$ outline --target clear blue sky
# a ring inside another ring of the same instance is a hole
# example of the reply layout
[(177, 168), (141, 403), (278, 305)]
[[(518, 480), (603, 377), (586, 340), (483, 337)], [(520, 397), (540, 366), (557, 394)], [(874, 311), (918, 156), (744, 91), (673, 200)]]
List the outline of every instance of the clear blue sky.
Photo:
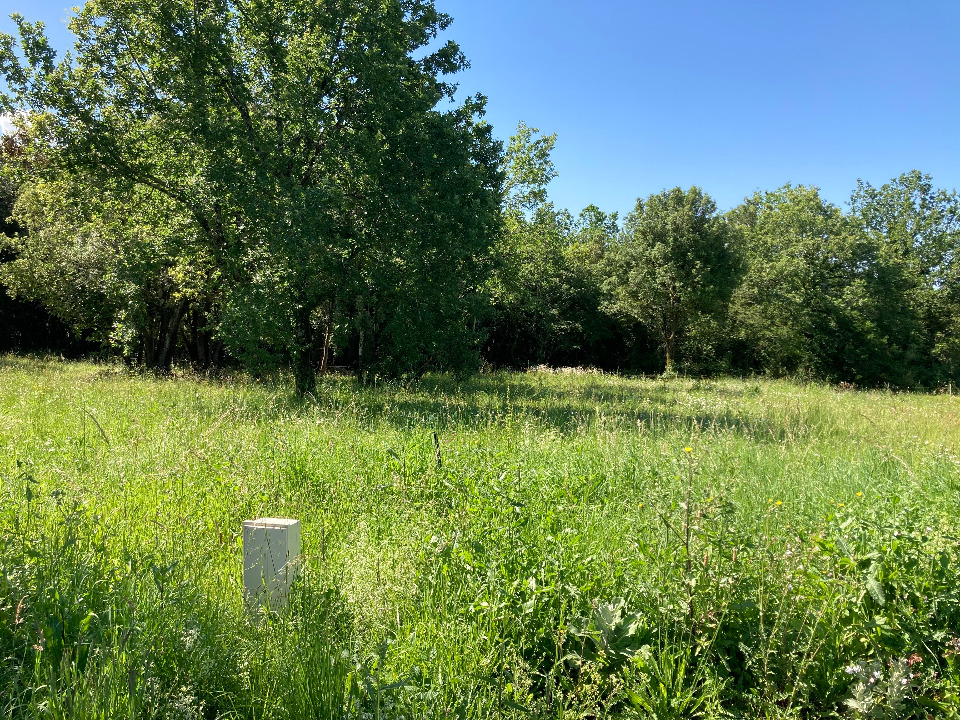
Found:
[[(938, 187), (960, 188), (960, 0), (673, 0), (666, 2), (611, 0), (436, 0), (438, 8), (455, 18), (447, 36), (459, 42), (473, 67), (458, 78), (462, 93), (481, 92), (489, 97), (488, 118), (500, 138), (507, 139), (520, 121), (559, 135), (554, 160), (560, 174), (549, 190), (554, 202), (575, 212), (591, 202), (606, 210), (629, 211), (637, 198), (673, 186), (701, 185), (726, 210), (757, 189), (773, 189), (787, 182), (818, 185), (829, 200), (844, 204), (859, 177), (878, 185), (914, 167), (931, 175)], [(47, 22), (58, 48), (69, 41), (61, 21), (67, 16), (65, 0), (0, 0), (3, 18), (13, 11)]]

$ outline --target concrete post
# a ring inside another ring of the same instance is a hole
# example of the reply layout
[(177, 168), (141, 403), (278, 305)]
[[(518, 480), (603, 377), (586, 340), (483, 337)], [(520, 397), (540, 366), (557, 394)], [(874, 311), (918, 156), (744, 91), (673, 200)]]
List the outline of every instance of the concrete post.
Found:
[(290, 587), (297, 574), (301, 547), (301, 526), (299, 521), (294, 519), (263, 518), (243, 522), (243, 583), (246, 600), (251, 606), (258, 605), (270, 608), (285, 607), (288, 601)]

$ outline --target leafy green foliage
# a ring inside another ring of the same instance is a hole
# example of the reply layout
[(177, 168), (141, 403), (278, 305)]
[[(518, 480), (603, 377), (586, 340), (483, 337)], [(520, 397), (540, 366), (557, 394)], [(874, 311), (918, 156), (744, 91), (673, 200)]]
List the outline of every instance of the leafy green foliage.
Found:
[(921, 382), (942, 381), (944, 374), (951, 374), (957, 367), (958, 288), (960, 281), (957, 251), (960, 246), (960, 201), (956, 193), (935, 189), (929, 176), (914, 170), (878, 188), (859, 181), (851, 200), (851, 217), (880, 247), (885, 263), (896, 267), (903, 279), (896, 293), (897, 302), (905, 306), (899, 313), (910, 312), (917, 325), (911, 355), (904, 361)]
[[(0, 277), (0, 326), (5, 330), (0, 336), (0, 352), (42, 350), (50, 351), (55, 350), (72, 357), (84, 344), (70, 333), (69, 329), (38, 302), (12, 297), (11, 290)], [(11, 246), (11, 239), (22, 233), (23, 229), (12, 217), (23, 180), (18, 169), (28, 159), (24, 133), (14, 132), (0, 136), (0, 276), (4, 264), (16, 258)]]
[(622, 236), (608, 253), (607, 278), (604, 284), (612, 311), (640, 322), (661, 342), (665, 355), (666, 370), (671, 372), (678, 348), (686, 337), (724, 316), (730, 296), (739, 281), (741, 262), (735, 251), (732, 231), (717, 213), (714, 201), (695, 186), (686, 191), (676, 188), (638, 201), (634, 210), (626, 219)]
[[(19, 197), (20, 232), (5, 228), (4, 286), (136, 364), (168, 370), (181, 361), (202, 369), (236, 363), (261, 377), (289, 365), (298, 394), (314, 395), (317, 369), (348, 365), (367, 381), (387, 378), (413, 382), (432, 369), (466, 374), (480, 367), (591, 366), (636, 372), (661, 369), (705, 375), (731, 370), (875, 386), (952, 388), (960, 365), (960, 207), (956, 193), (935, 189), (930, 178), (914, 170), (878, 188), (860, 182), (846, 214), (803, 185), (757, 193), (723, 218), (701, 188), (666, 190), (639, 202), (624, 224), (591, 204), (576, 217), (548, 201), (556, 138), (521, 122), (505, 151), (483, 119), (485, 99), (478, 95), (456, 105), (449, 77), (467, 66), (457, 44), (438, 40), (452, 21), (429, 0), (242, 0), (90, 0), (69, 22), (76, 41), (72, 52), (59, 59), (40, 25), (14, 14), (19, 36), (0, 36), (0, 72), (7, 82), (0, 108), (28, 129), (29, 142), (5, 137), (3, 204)], [(4, 319), (16, 309), (20, 328), (36, 309), (5, 302)]]
[(511, 137), (502, 161), (502, 168), (506, 178), (504, 186), (505, 205), (508, 215), (517, 216), (532, 212), (548, 203), (547, 185), (558, 175), (550, 155), (555, 146), (557, 134), (541, 135), (539, 128), (532, 128), (521, 122), (518, 126), (516, 133)]
[(776, 191), (757, 194), (731, 213), (731, 221), (742, 229), (749, 269), (734, 298), (733, 323), (744, 354), (753, 353), (752, 362), (774, 373), (803, 375), (864, 384), (910, 385), (917, 380), (912, 364), (918, 355), (919, 319), (909, 304), (902, 303), (911, 281), (900, 264), (893, 262), (875, 238), (864, 234), (835, 206), (822, 200), (816, 188), (786, 186)]
[(100, 187), (94, 195), (91, 183), (67, 177), (59, 181), (38, 181), (22, 186), (14, 214), (26, 230), (7, 242), (16, 258), (2, 266), (2, 278), (13, 294), (42, 302), (55, 315), (108, 347), (113, 347), (132, 362), (148, 367), (170, 368), (187, 306), (209, 298), (217, 283), (209, 256), (198, 241), (192, 223), (166, 198), (152, 190), (128, 191)]
[(492, 304), (492, 314), (487, 323), (488, 336), (484, 348), (485, 359), (495, 366), (522, 367), (543, 364), (599, 364), (609, 359), (611, 344), (616, 342), (616, 322), (601, 310), (602, 259), (617, 230), (617, 218), (590, 205), (577, 219), (547, 201), (546, 185), (557, 175), (549, 155), (554, 146), (556, 135), (538, 136), (539, 130), (521, 124), (508, 146), (501, 166), (505, 174), (504, 230), (494, 252), (495, 264), (486, 288)]
[[(4, 106), (43, 113), (42, 136), (54, 167), (163, 196), (191, 221), (222, 281), (223, 337), (237, 356), (293, 362), (298, 392), (313, 390), (317, 335), (331, 332), (331, 307), (356, 307), (356, 297), (379, 311), (414, 303), (420, 310), (395, 323), (374, 317), (373, 346), (392, 357), (380, 369), (418, 373), (423, 366), (462, 363), (469, 352), (448, 349), (470, 312), (471, 297), (484, 278), (483, 264), (474, 261), (495, 238), (500, 193), (499, 148), (485, 125), (476, 121), (484, 103), (477, 97), (448, 112), (435, 109), (454, 89), (441, 78), (464, 67), (465, 59), (452, 41), (418, 56), (451, 21), (427, 0), (382, 2), (214, 2), (90, 0), (71, 21), (77, 52), (59, 63), (39, 27), (16, 16), (21, 41), (4, 36), (0, 67), (11, 89)], [(423, 259), (407, 284), (387, 290), (390, 263)], [(417, 295), (425, 270), (436, 288), (451, 270), (463, 277), (438, 297)], [(396, 324), (408, 334), (412, 323), (423, 343), (396, 336)]]

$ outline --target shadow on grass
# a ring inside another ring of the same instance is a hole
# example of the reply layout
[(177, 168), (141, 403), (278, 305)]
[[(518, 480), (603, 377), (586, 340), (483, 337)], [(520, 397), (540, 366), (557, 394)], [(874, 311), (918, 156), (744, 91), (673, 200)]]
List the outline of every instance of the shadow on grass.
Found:
[[(320, 392), (315, 405), (324, 410), (342, 410), (345, 389), (358, 420), (367, 424), (385, 423), (400, 429), (425, 428), (440, 431), (533, 425), (566, 435), (573, 435), (596, 429), (634, 429), (638, 432), (658, 434), (685, 429), (691, 432), (736, 434), (758, 442), (783, 442), (795, 440), (808, 432), (800, 419), (795, 423), (776, 421), (745, 408), (723, 407), (712, 411), (686, 405), (682, 402), (698, 382), (677, 381), (640, 383), (633, 379), (607, 376), (544, 379), (534, 375), (495, 374), (472, 377), (462, 380), (444, 376), (429, 376), (409, 390), (389, 384), (377, 387), (357, 384), (352, 380), (338, 379), (340, 384), (330, 396)], [(735, 404), (737, 399), (756, 396), (755, 386), (746, 386), (742, 391), (708, 386), (697, 390), (697, 396), (719, 396), (725, 404)]]
[[(303, 399), (293, 394), (291, 378), (282, 373), (256, 378), (238, 371), (207, 375), (181, 371), (168, 376), (139, 373), (118, 365), (91, 365), (77, 376), (78, 381), (95, 385), (124, 378), (148, 379), (158, 409), (188, 408), (192, 414), (216, 419), (226, 415), (257, 421), (281, 422), (292, 417), (309, 417), (318, 413), (366, 426), (386, 424), (397, 429), (448, 432), (459, 429), (536, 428), (565, 435), (575, 435), (598, 430), (634, 431), (656, 435), (681, 432), (737, 435), (758, 442), (786, 443), (808, 434), (802, 415), (794, 414), (775, 419), (751, 406), (760, 389), (756, 382), (730, 387), (721, 382), (696, 380), (646, 380), (595, 373), (498, 373), (461, 378), (445, 375), (428, 375), (410, 388), (390, 380), (364, 384), (352, 375), (336, 372), (319, 377), (316, 392)], [(61, 372), (71, 366), (58, 358), (0, 355), (0, 370)]]

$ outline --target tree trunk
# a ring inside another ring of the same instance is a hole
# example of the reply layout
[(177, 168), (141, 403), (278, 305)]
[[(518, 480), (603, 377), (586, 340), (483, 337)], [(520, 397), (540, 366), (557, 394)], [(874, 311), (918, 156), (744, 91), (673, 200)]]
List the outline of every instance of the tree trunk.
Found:
[(323, 348), (320, 369), (320, 373), (323, 374), (327, 372), (332, 339), (332, 333), (334, 310), (334, 306), (331, 301), (325, 322)]
[(298, 312), (296, 320), (293, 365), (296, 392), (300, 397), (315, 393), (316, 385), (316, 376), (313, 364), (312, 349), (313, 344), (312, 327), (310, 320), (313, 308), (305, 307)]
[(672, 369), (678, 328), (682, 327), (682, 315), (680, 307), (680, 301), (676, 285), (671, 283), (669, 290), (669, 297), (666, 309), (664, 315), (664, 324), (668, 329), (666, 334), (665, 353), (666, 357), (665, 368), (665, 373), (671, 373)]
[(161, 340), (161, 345), (156, 363), (156, 367), (164, 371), (169, 371), (172, 366), (175, 343), (179, 330), (183, 316), (187, 309), (189, 300), (183, 299), (177, 305)]
[(210, 326), (213, 313), (213, 305), (208, 301), (200, 303), (193, 303), (189, 312), (185, 314), (184, 319), (181, 323), (181, 334), (192, 364), (195, 369), (206, 370), (219, 365), (219, 348), (213, 337), (213, 332)]

